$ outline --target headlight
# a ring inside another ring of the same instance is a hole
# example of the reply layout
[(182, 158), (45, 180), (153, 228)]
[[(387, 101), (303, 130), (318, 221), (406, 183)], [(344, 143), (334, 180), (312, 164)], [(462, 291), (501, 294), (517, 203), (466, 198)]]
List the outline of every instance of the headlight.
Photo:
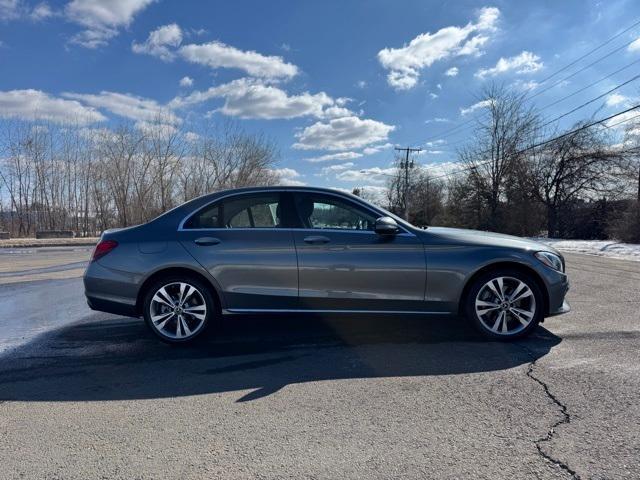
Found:
[(564, 267), (562, 259), (557, 255), (553, 253), (549, 252), (542, 251), (535, 253), (536, 258), (549, 267), (560, 272), (564, 272)]

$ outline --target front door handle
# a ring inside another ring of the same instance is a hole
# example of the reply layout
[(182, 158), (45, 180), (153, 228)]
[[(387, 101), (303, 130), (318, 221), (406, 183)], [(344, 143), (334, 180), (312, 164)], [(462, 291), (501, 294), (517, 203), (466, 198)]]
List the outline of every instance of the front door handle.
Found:
[(220, 243), (221, 243), (220, 239), (212, 237), (202, 237), (195, 240), (194, 239), (194, 243), (200, 246), (209, 246), (216, 245)]
[(304, 238), (304, 242), (308, 244), (325, 244), (330, 242), (330, 239), (324, 236), (317, 235), (313, 235)]

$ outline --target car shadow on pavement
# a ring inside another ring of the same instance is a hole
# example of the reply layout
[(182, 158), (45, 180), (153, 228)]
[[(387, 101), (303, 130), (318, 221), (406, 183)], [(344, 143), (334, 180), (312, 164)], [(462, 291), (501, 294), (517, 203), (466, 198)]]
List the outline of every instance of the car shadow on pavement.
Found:
[(541, 327), (528, 339), (512, 343), (486, 342), (460, 318), (431, 318), (423, 316), (358, 316), (232, 317), (216, 332), (190, 346), (169, 346), (152, 337), (141, 320), (94, 314), (85, 320), (46, 334), (30, 343), (0, 356), (0, 401), (97, 401), (162, 398), (226, 392), (238, 392), (237, 402), (262, 398), (293, 384), (329, 380), (464, 374), (503, 370), (526, 364), (545, 355), (562, 340)]

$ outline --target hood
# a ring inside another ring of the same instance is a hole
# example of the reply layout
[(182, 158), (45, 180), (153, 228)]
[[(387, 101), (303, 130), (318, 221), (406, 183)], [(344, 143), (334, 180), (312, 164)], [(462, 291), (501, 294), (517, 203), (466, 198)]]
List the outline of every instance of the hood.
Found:
[(433, 240), (438, 239), (438, 243), (449, 244), (457, 244), (514, 248), (531, 251), (548, 251), (560, 255), (554, 248), (539, 242), (521, 237), (491, 232), (453, 228), (443, 227), (429, 227), (423, 232)]

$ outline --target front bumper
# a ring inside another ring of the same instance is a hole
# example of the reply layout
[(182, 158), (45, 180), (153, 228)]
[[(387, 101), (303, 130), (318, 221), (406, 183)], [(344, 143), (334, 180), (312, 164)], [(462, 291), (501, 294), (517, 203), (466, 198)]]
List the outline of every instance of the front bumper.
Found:
[(566, 313), (568, 313), (571, 311), (571, 307), (569, 303), (565, 300), (564, 300), (561, 306), (553, 311), (550, 311), (548, 315), (549, 317), (559, 315)]
[(563, 273), (557, 273), (556, 275), (555, 282), (548, 284), (549, 302), (547, 316), (554, 316), (570, 312), (571, 308), (565, 297), (570, 288), (570, 284), (567, 275)]

